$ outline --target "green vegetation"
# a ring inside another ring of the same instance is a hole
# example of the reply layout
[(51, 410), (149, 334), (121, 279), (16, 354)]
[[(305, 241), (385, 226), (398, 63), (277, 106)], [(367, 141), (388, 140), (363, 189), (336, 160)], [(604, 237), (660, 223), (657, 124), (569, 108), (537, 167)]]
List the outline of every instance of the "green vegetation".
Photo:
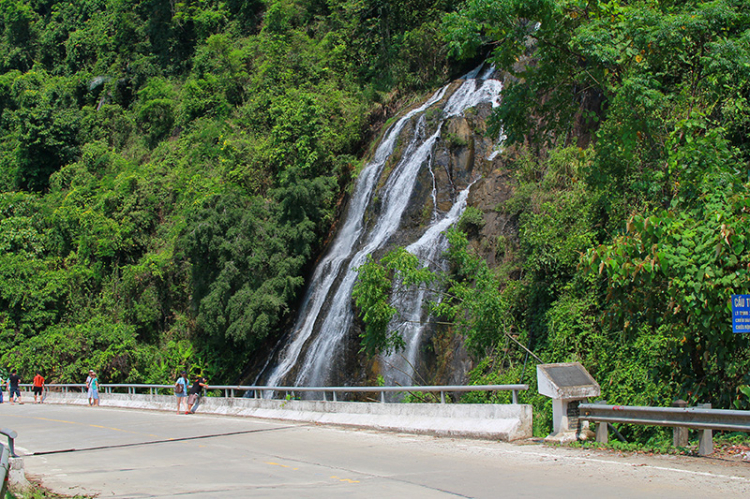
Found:
[[(366, 264), (357, 294), (366, 321), (365, 344), (394, 346), (383, 302), (366, 303), (362, 298), (394, 277), (439, 283), (445, 298), (432, 311), (465, 336), (467, 346), (480, 361), (472, 374), (472, 382), (536, 382), (532, 359), (511, 340), (524, 344), (545, 362), (581, 361), (602, 385), (602, 398), (617, 404), (669, 406), (673, 399), (712, 403), (714, 407), (749, 409), (750, 339), (731, 332), (730, 295), (750, 292), (750, 197), (748, 192), (750, 111), (750, 4), (737, 0), (674, 2), (593, 2), (573, 0), (470, 0), (444, 18), (443, 33), (455, 57), (470, 57), (488, 48), (495, 66), (517, 77), (504, 90), (503, 101), (494, 116), (494, 135), (502, 128), (509, 147), (505, 154), (516, 179), (515, 197), (496, 209), (519, 223), (517, 241), (502, 241), (518, 250), (502, 253), (502, 265), (490, 269), (463, 232), (450, 233), (452, 270), (445, 275), (415, 276), (416, 262), (393, 265), (394, 256)], [(460, 227), (468, 233), (478, 230), (476, 213), (469, 212)], [(539, 409), (548, 403), (531, 389), (524, 397)], [(635, 428), (628, 430), (635, 437), (655, 430)]]
[(106, 382), (167, 382), (182, 368), (204, 373), (214, 382), (238, 382), (259, 348), (278, 337), (289, 320), (304, 284), (303, 277), (325, 241), (339, 203), (384, 109), (405, 94), (429, 88), (446, 78), (449, 68), (439, 55), (442, 45), (437, 30), (441, 14), (453, 7), (449, 0), (396, 2), (335, 0), (320, 3), (303, 0), (234, 1), (88, 0), (75, 2), (0, 0), (0, 283), (0, 364), (18, 368), (25, 380), (40, 368), (51, 382), (78, 382), (93, 367)]
[[(628, 452), (646, 454), (665, 454), (699, 456), (699, 436), (697, 431), (690, 432), (687, 447), (673, 447), (673, 435), (670, 428), (663, 428), (643, 442), (624, 442), (614, 439), (605, 444), (589, 440), (570, 443), (572, 447), (587, 449), (609, 449), (621, 452)], [(734, 433), (730, 432), (714, 437), (714, 452), (711, 457), (727, 460), (733, 460), (740, 461), (747, 450), (750, 440), (746, 433)]]
[(90, 499), (95, 496), (76, 495), (72, 496), (58, 494), (51, 491), (34, 482), (30, 482), (29, 486), (22, 490), (14, 490), (17, 488), (11, 487), (12, 490), (7, 491), (5, 497), (2, 499)]
[[(750, 5), (746, 1), (416, 0), (254, 0), (86, 0), (77, 2), (0, 0), (0, 365), (17, 367), (26, 379), (40, 368), (50, 381), (77, 382), (90, 367), (106, 382), (166, 382), (181, 368), (204, 373), (213, 382), (236, 382), (290, 323), (308, 271), (319, 254), (368, 145), (395, 108), (488, 54), (496, 68), (511, 75), (488, 132), (507, 135), (505, 161), (515, 177), (514, 196), (496, 209), (519, 228), (518, 233), (490, 234), (499, 264), (491, 268), (476, 250), (485, 231), (484, 214), (472, 207), (449, 236), (451, 271), (432, 275), (402, 249), (364, 266), (355, 298), (367, 326), (362, 348), (370, 354), (399, 348), (403, 341), (386, 327), (394, 311), (386, 305), (394, 275), (406, 286), (428, 283), (446, 293), (433, 312), (464, 340), (477, 361), (472, 383), (535, 382), (534, 355), (546, 362), (581, 361), (602, 384), (603, 396), (612, 403), (668, 405), (675, 397), (722, 407), (750, 408), (750, 344), (747, 335), (731, 334), (729, 295), (750, 292), (750, 237), (748, 179), (750, 155)], [(549, 403), (530, 389), (525, 398), (540, 409)], [(450, 148), (465, 147), (461, 139), (446, 137)]]

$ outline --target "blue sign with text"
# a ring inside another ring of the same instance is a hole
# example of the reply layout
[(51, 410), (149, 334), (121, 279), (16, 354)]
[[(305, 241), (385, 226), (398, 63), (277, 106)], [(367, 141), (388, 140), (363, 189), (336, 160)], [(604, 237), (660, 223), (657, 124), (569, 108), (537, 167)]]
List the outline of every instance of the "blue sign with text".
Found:
[(750, 333), (750, 295), (732, 295), (732, 319), (733, 333)]

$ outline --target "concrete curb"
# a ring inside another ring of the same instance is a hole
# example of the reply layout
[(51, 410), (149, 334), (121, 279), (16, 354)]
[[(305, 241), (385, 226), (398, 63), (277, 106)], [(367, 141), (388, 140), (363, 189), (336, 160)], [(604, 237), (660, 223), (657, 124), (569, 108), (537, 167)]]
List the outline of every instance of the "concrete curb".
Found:
[[(340, 425), (391, 431), (453, 437), (461, 437), (511, 441), (532, 437), (532, 407), (526, 404), (505, 405), (493, 404), (411, 404), (277, 400), (213, 397), (204, 397), (198, 410), (199, 413)], [(176, 412), (175, 396), (156, 395), (101, 394), (101, 406), (168, 411)], [(51, 392), (45, 403), (84, 405), (89, 404), (84, 393), (57, 393)]]

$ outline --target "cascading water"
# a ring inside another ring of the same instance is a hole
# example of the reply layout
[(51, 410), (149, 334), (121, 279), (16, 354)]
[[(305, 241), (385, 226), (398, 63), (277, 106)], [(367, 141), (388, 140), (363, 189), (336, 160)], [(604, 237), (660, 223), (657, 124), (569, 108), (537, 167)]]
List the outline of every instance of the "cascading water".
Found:
[[(428, 323), (424, 309), (424, 304), (434, 294), (421, 285), (417, 290), (410, 294), (396, 292), (392, 293), (391, 305), (400, 312), (398, 317), (393, 319), (389, 325), (389, 331), (398, 329), (404, 339), (405, 347), (402, 352), (396, 352), (382, 357), (383, 375), (386, 385), (393, 386), (406, 386), (420, 384), (414, 379), (417, 369), (419, 352)], [(440, 257), (448, 248), (448, 242), (443, 233), (458, 220), (465, 209), (470, 186), (461, 192), (452, 208), (442, 219), (432, 225), (419, 240), (406, 247), (406, 251), (416, 256), (434, 271), (446, 270), (446, 262)]]
[[(406, 114), (387, 131), (371, 162), (364, 167), (357, 180), (343, 224), (326, 255), (317, 266), (310, 282), (289, 342), (282, 351), (280, 360), (266, 380), (267, 386), (281, 386), (295, 376), (293, 384), (297, 386), (323, 386), (327, 384), (340, 346), (353, 322), (351, 295), (357, 276), (356, 269), (364, 263), (367, 255), (385, 247), (400, 227), (402, 216), (406, 210), (420, 170), (426, 166), (431, 168), (434, 155), (434, 148), (446, 120), (482, 103), (489, 102), (495, 105), (499, 96), (501, 82), (487, 78), (492, 72), (490, 68), (482, 77), (477, 77), (479, 68), (465, 77), (464, 83), (445, 100), (449, 85), (440, 89), (422, 105)], [(423, 236), (407, 249), (416, 252), (425, 247), (434, 253), (430, 258), (440, 256), (447, 243), (441, 233), (459, 218), (466, 205), (468, 188), (458, 195), (452, 208), (443, 216), (435, 209), (432, 219)], [(383, 186), (376, 192), (386, 164), (397, 148), (399, 138), (406, 127), (415, 120), (416, 124), (400, 159), (389, 174)], [(427, 113), (432, 109), (440, 109), (440, 122), (434, 132), (428, 135)], [(406, 339), (407, 344), (416, 343), (404, 354), (409, 359), (418, 349), (420, 332)], [(377, 195), (380, 211), (368, 219), (367, 207)], [(425, 296), (409, 299), (408, 307), (420, 309)]]

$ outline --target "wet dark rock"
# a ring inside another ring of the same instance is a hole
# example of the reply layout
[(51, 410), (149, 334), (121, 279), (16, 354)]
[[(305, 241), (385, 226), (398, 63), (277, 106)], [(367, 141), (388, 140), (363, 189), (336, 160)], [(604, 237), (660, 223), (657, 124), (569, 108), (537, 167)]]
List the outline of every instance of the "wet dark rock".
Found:
[[(388, 182), (389, 175), (398, 168), (401, 156), (412, 143), (415, 135), (423, 139), (431, 136), (440, 127), (440, 135), (427, 158), (421, 164), (398, 230), (372, 254), (376, 259), (397, 246), (406, 246), (419, 239), (436, 217), (443, 217), (455, 203), (460, 193), (472, 185), (467, 204), (478, 209), (484, 214), (484, 223), (470, 242), (492, 264), (503, 257), (505, 247), (515, 239), (516, 224), (512, 216), (498, 209), (512, 194), (513, 178), (493, 152), (498, 140), (487, 135), (487, 120), (492, 111), (491, 103), (485, 102), (465, 110), (461, 115), (445, 119), (445, 114), (438, 105), (424, 112), (424, 117), (415, 116), (402, 130), (390, 159), (385, 165), (364, 217), (366, 230), (373, 230), (374, 223), (383, 212), (383, 191)], [(463, 347), (463, 339), (444, 325), (432, 325), (423, 334), (413, 382), (420, 384), (464, 384), (473, 361)], [(374, 385), (383, 369), (382, 359), (368, 359), (360, 352), (359, 337), (365, 325), (356, 317), (330, 361), (332, 366), (327, 381), (327, 385)], [(464, 82), (458, 81), (449, 87), (439, 106), (444, 105), (451, 95)], [(285, 379), (291, 382), (299, 367), (295, 367)], [(308, 344), (299, 358), (304, 358)], [(327, 311), (328, 303), (322, 309)], [(354, 309), (353, 300), (350, 305)]]

